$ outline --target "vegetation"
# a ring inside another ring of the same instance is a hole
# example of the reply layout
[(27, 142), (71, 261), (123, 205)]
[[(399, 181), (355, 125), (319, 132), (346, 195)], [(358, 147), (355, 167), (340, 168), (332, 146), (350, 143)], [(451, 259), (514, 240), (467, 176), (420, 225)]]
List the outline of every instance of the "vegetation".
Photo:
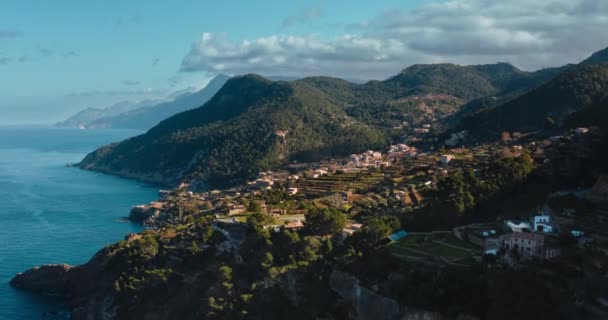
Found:
[[(555, 305), (574, 306), (573, 284), (582, 284), (581, 278), (584, 259), (602, 275), (601, 260), (593, 261), (590, 250), (575, 256), (558, 271), (531, 268), (527, 270), (512, 270), (494, 265), (491, 259), (480, 260), (480, 248), (453, 237), (448, 230), (461, 223), (494, 221), (506, 202), (515, 202), (533, 178), (544, 179), (527, 151), (495, 159), (489, 150), (483, 150), (483, 161), (473, 162), (474, 152), (458, 154), (443, 173), (435, 172), (438, 155), (428, 155), (412, 161), (418, 165), (357, 173), (338, 173), (317, 179), (300, 178), (297, 186), (310, 191), (291, 196), (284, 189), (210, 199), (219, 206), (212, 209), (197, 200), (179, 207), (180, 218), (104, 249), (88, 266), (100, 275), (100, 292), (87, 292), (76, 302), (82, 304), (95, 300), (106, 308), (109, 300), (120, 318), (152, 318), (156, 316), (178, 319), (274, 319), (353, 318), (371, 294), (390, 299), (406, 310), (430, 310), (451, 318), (557, 318), (566, 314)], [(395, 136), (385, 124), (411, 118), (417, 123), (448, 114), (446, 105), (494, 94), (507, 94), (533, 87), (557, 70), (544, 70), (537, 73), (522, 72), (507, 64), (464, 67), (452, 65), (414, 66), (386, 81), (357, 85), (338, 79), (320, 77), (291, 82), (274, 82), (252, 75), (232, 79), (206, 106), (169, 118), (146, 134), (96, 151), (81, 163), (85, 167), (128, 169), (182, 179), (202, 179), (216, 186), (255, 177), (260, 170), (270, 169), (295, 160), (309, 160), (346, 154), (387, 144)], [(470, 105), (470, 113), (482, 126), (495, 125), (497, 130), (518, 128), (512, 115), (498, 120), (495, 112), (526, 111), (531, 115), (522, 122), (531, 128), (557, 126), (569, 111), (579, 110), (568, 117), (571, 125), (600, 123), (603, 114), (606, 88), (607, 67), (592, 65), (574, 69), (534, 91), (498, 107), (484, 98)], [(305, 225), (299, 230), (280, 227), (287, 216), (276, 217), (262, 210), (261, 199), (270, 208), (305, 209)], [(357, 294), (356, 305), (334, 288), (351, 284), (331, 282), (332, 274), (339, 271), (355, 276), (352, 294)], [(246, 224), (218, 217), (226, 204), (243, 204), (247, 207)], [(588, 203), (565, 197), (550, 200), (551, 207), (590, 210)], [(349, 218), (364, 225), (348, 237), (343, 233)], [(394, 244), (386, 236), (404, 227), (410, 234)], [(423, 98), (430, 110), (421, 111), (412, 95), (442, 93)], [(357, 200), (344, 202), (342, 192), (353, 189)], [(574, 237), (562, 237), (562, 243), (574, 247)], [(550, 97), (543, 101), (544, 94), (556, 94), (558, 98)], [(543, 183), (551, 188), (555, 180)], [(398, 190), (405, 197), (397, 199)]]
[(542, 86), (522, 96), (497, 107), (486, 109), (463, 120), (461, 127), (480, 134), (482, 130), (487, 138), (487, 131), (497, 132), (504, 131), (532, 131), (561, 125), (567, 115), (573, 112), (593, 106), (605, 100), (608, 96), (608, 64), (596, 64), (573, 68)]
[(509, 92), (518, 91), (526, 91), (550, 79), (546, 73), (530, 73), (522, 71), (507, 63), (499, 63), (491, 65), (461, 66), (450, 64), (416, 65), (409, 67), (393, 78), (389, 79), (388, 84), (402, 88), (406, 88), (413, 93), (440, 93), (452, 95), (466, 100), (470, 100), (486, 96), (499, 95)]
[[(496, 95), (508, 96), (537, 87), (562, 70), (554, 69), (530, 73), (519, 70), (510, 65), (502, 63), (494, 65), (468, 66), (464, 67), (448, 64), (412, 66), (386, 81), (372, 81), (363, 85), (356, 85), (340, 79), (319, 77), (290, 82), (274, 82), (253, 74), (230, 79), (215, 96), (202, 107), (181, 113), (163, 121), (144, 135), (101, 148), (87, 156), (80, 165), (84, 168), (125, 175), (167, 184), (171, 184), (184, 179), (201, 181), (214, 187), (224, 186), (255, 177), (259, 171), (278, 167), (292, 160), (309, 161), (346, 155), (370, 149), (380, 149), (420, 124), (438, 121), (456, 113), (459, 105), (472, 99)], [(519, 119), (521, 113), (508, 111), (513, 119)], [(492, 116), (478, 122), (492, 124)], [(546, 96), (542, 92), (536, 95), (540, 98)]]
[[(318, 90), (303, 83), (272, 82), (257, 76), (244, 76), (230, 80), (214, 98), (203, 107), (177, 115), (161, 123), (146, 134), (98, 150), (83, 160), (81, 166), (87, 168), (95, 167), (119, 170), (128, 168), (136, 172), (154, 172), (166, 177), (167, 182), (178, 177), (194, 179), (201, 178), (214, 185), (228, 185), (232, 179), (252, 179), (261, 170), (270, 169), (289, 159), (308, 160), (348, 154), (387, 145), (387, 136), (378, 129), (358, 123), (350, 123), (345, 120), (345, 112), (329, 97)], [(285, 139), (278, 136), (277, 131), (287, 132)]]
[(312, 210), (309, 210), (306, 216), (306, 229), (310, 234), (319, 235), (335, 234), (339, 232), (345, 227), (346, 217), (341, 211), (333, 208), (319, 209), (316, 208)]

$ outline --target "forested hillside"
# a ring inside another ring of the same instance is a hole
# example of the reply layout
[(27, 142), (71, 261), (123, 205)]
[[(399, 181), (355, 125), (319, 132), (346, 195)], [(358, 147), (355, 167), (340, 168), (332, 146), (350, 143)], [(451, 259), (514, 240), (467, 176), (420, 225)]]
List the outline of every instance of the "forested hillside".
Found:
[(178, 114), (161, 122), (144, 135), (98, 149), (86, 157), (80, 165), (84, 168), (165, 184), (174, 184), (181, 180), (201, 181), (216, 186), (224, 186), (255, 177), (260, 170), (273, 169), (294, 161), (309, 161), (323, 158), (343, 156), (369, 149), (379, 149), (393, 142), (401, 142), (400, 138), (422, 124), (431, 124), (444, 127), (459, 124), (458, 130), (464, 129), (489, 137), (488, 132), (506, 130), (535, 130), (560, 125), (565, 116), (603, 99), (608, 89), (608, 67), (604, 65), (575, 66), (570, 65), (531, 72), (522, 71), (505, 62), (491, 65), (461, 66), (451, 64), (415, 65), (384, 81), (373, 81), (363, 84), (355, 84), (338, 78), (314, 77), (291, 81), (272, 81), (257, 75), (240, 76), (228, 81), (217, 94), (201, 107)]
[(545, 85), (522, 96), (497, 107), (487, 109), (463, 120), (461, 128), (481, 133), (492, 131), (530, 131), (560, 126), (565, 118), (570, 114), (594, 105), (605, 100), (608, 95), (608, 64), (596, 64), (574, 68), (559, 76)]
[(216, 186), (228, 183), (233, 179), (253, 178), (260, 170), (269, 169), (289, 159), (312, 159), (347, 154), (372, 148), (378, 148), (387, 144), (386, 136), (378, 129), (349, 119), (343, 108), (332, 101), (331, 97), (303, 82), (273, 82), (259, 76), (247, 75), (230, 80), (215, 97), (202, 107), (177, 115), (162, 122), (146, 134), (98, 150), (85, 158), (80, 166), (84, 168), (123, 174), (163, 183), (172, 183), (178, 179), (201, 178)]

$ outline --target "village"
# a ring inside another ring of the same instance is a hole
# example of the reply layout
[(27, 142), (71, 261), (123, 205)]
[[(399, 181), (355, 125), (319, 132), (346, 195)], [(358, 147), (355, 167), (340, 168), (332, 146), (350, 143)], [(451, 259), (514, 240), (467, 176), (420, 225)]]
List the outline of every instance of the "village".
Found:
[[(593, 139), (593, 132), (585, 128), (580, 128), (563, 135), (540, 140), (511, 133), (503, 133), (502, 140), (497, 143), (424, 152), (405, 143), (393, 145), (382, 151), (371, 150), (342, 159), (330, 159), (313, 163), (295, 163), (280, 171), (260, 172), (258, 178), (241, 186), (225, 190), (212, 190), (201, 193), (190, 192), (185, 184), (175, 190), (161, 191), (159, 201), (133, 208), (130, 219), (156, 228), (164, 222), (183, 222), (200, 215), (213, 215), (215, 227), (227, 233), (246, 225), (248, 216), (255, 213), (268, 215), (270, 223), (265, 227), (274, 232), (284, 230), (297, 231), (305, 227), (307, 211), (311, 208), (334, 208), (346, 213), (347, 219), (340, 236), (344, 240), (365, 228), (365, 223), (358, 219), (359, 213), (377, 210), (391, 210), (392, 214), (409, 216), (437, 200), (436, 192), (438, 181), (455, 173), (469, 170), (483, 179), (493, 159), (518, 157), (526, 153), (543, 172), (568, 177), (580, 171), (566, 168), (560, 164), (565, 161), (572, 163), (589, 156), (582, 141)], [(588, 189), (544, 190), (542, 201), (535, 206), (503, 213), (492, 221), (478, 221), (446, 229), (424, 231), (410, 230), (406, 224), (378, 244), (387, 247), (393, 255), (403, 260), (420, 264), (443, 265), (459, 268), (467, 268), (482, 265), (492, 265), (504, 268), (535, 268), (549, 274), (564, 270), (593, 274), (602, 270), (608, 261), (608, 176), (600, 176)], [(608, 315), (608, 301), (604, 292), (600, 290), (590, 300), (595, 302), (585, 307), (600, 315)]]

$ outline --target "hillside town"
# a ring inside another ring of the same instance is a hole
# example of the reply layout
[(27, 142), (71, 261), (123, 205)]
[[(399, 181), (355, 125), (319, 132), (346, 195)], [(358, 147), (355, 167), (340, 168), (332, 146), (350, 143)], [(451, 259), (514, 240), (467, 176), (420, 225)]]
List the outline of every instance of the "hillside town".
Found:
[[(262, 214), (268, 217), (265, 227), (274, 232), (302, 230), (306, 225), (306, 217), (311, 208), (335, 208), (348, 214), (340, 236), (343, 241), (366, 229), (362, 213), (377, 210), (408, 217), (423, 214), (440, 200), (441, 183), (454, 175), (470, 172), (482, 181), (489, 178), (489, 168), (495, 160), (527, 156), (540, 173), (568, 178), (576, 173), (578, 163), (588, 157), (587, 142), (594, 139), (594, 129), (579, 128), (564, 135), (538, 139), (504, 132), (500, 142), (467, 147), (458, 147), (436, 151), (424, 151), (404, 143), (391, 146), (385, 150), (371, 150), (342, 159), (329, 159), (313, 163), (295, 163), (280, 171), (260, 172), (257, 178), (239, 187), (201, 192), (189, 191), (187, 183), (174, 190), (162, 190), (158, 201), (132, 208), (130, 219), (141, 222), (151, 228), (158, 228), (168, 223), (183, 223), (201, 215), (214, 217), (214, 226), (228, 235), (232, 233), (241, 234), (252, 214)], [(599, 176), (590, 188), (537, 190), (534, 201), (492, 213), (493, 220), (477, 221), (444, 229), (423, 229), (406, 223), (377, 244), (387, 247), (396, 258), (423, 265), (444, 265), (457, 268), (471, 268), (482, 265), (513, 269), (532, 268), (553, 275), (561, 269), (585, 273), (584, 279), (601, 271), (608, 262), (608, 176)], [(598, 316), (608, 316), (608, 292), (582, 292), (576, 292), (583, 308)], [(574, 169), (562, 166), (564, 160), (575, 165)]]

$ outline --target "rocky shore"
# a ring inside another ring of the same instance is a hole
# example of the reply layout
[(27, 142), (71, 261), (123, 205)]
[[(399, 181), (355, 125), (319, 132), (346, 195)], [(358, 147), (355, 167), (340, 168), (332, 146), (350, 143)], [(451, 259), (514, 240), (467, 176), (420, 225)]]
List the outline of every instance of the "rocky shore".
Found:
[(100, 165), (93, 163), (88, 163), (84, 161), (72, 166), (85, 170), (97, 172), (110, 175), (117, 176), (122, 178), (131, 179), (151, 184), (162, 186), (166, 186), (175, 185), (176, 181), (173, 177), (160, 174), (160, 173), (149, 174), (139, 173), (124, 169), (120, 170), (115, 170), (108, 166)]
[(51, 264), (47, 265), (43, 265), (39, 267), (35, 267), (22, 273), (17, 274), (10, 282), (10, 285), (17, 288), (44, 294), (55, 295), (68, 296), (70, 292), (70, 276), (75, 267), (65, 264)]
[(87, 263), (76, 266), (64, 264), (52, 264), (39, 266), (18, 274), (10, 281), (10, 285), (16, 288), (29, 291), (38, 294), (59, 296), (64, 297), (67, 306), (70, 310), (70, 318), (75, 320), (86, 319), (115, 319), (116, 315), (110, 306), (112, 299), (111, 289), (112, 279), (116, 276), (108, 267), (108, 263), (115, 253), (107, 247), (100, 251)]

